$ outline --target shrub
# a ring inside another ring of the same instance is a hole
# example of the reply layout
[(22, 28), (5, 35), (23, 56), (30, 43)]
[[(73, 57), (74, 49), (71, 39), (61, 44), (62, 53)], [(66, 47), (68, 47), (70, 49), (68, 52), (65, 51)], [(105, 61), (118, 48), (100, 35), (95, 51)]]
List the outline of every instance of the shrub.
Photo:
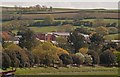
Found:
[(77, 56), (78, 56), (81, 61), (81, 65), (82, 64), (85, 62), (85, 58), (83, 54), (79, 52), (79, 53), (74, 54)]
[(66, 54), (63, 54), (58, 57), (62, 60), (63, 64), (68, 65), (73, 63), (72, 57), (70, 55)]
[(84, 55), (85, 59), (85, 62), (84, 63), (88, 65), (91, 65), (93, 61), (92, 57), (91, 56), (91, 55), (86, 54)]
[(112, 51), (108, 50), (104, 51), (100, 56), (100, 62), (101, 64), (105, 64), (109, 66), (112, 64), (114, 64), (116, 61), (116, 57), (113, 53)]
[(74, 54), (71, 55), (73, 60), (73, 64), (75, 64), (79, 65), (83, 63), (83, 62), (79, 56)]
[(98, 53), (94, 51), (90, 50), (88, 53), (89, 56), (90, 54), (93, 60), (92, 64), (99, 64), (100, 61)]
[(109, 30), (109, 34), (114, 34), (118, 33), (118, 29), (115, 27), (109, 27), (108, 30)]
[(88, 52), (88, 48), (84, 47), (85, 48), (80, 48), (79, 51), (80, 53), (85, 54)]
[(113, 53), (116, 55), (118, 65), (120, 68), (120, 52), (117, 51)]

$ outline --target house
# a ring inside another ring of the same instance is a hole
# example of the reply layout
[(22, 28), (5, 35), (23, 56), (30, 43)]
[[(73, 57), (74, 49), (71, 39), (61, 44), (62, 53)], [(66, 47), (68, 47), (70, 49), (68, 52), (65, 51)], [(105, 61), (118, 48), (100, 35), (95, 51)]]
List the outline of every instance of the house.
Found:
[[(57, 43), (56, 40), (57, 37), (62, 37), (67, 38), (71, 35), (70, 34), (69, 32), (50, 32), (46, 33), (39, 33), (35, 35), (36, 39), (42, 41), (40, 42), (50, 41), (54, 43)], [(90, 41), (89, 36), (90, 35), (79, 33), (81, 35), (85, 37), (86, 41), (90, 42), (88, 41)]]
[(61, 37), (65, 37), (65, 38), (69, 36), (69, 33), (61, 32), (49, 32), (47, 33), (39, 33), (35, 35), (36, 39), (42, 41), (40, 42), (51, 41), (52, 43), (56, 43), (56, 38), (60, 36)]
[(36, 39), (42, 41), (40, 42), (50, 41), (54, 43), (56, 43), (55, 38), (56, 38), (54, 34), (46, 33), (39, 33), (35, 35)]
[(3, 38), (5, 43), (10, 43), (19, 44), (19, 39), (23, 36), (14, 36), (11, 32), (3, 31), (3, 33), (2, 31), (0, 35), (2, 36), (2, 40)]

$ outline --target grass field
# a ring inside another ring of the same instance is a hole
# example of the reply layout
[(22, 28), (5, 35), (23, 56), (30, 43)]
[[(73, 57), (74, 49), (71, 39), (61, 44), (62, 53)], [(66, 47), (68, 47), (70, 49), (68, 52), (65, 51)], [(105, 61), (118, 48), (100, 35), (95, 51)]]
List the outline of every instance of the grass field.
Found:
[(58, 69), (56, 69), (52, 67), (46, 67), (48, 68), (40, 67), (35, 67), (37, 68), (32, 68), (28, 69), (30, 68), (22, 69), (18, 68), (15, 74), (18, 75), (117, 75), (118, 73), (118, 68), (114, 68), (100, 67), (94, 67), (96, 68), (90, 67), (68, 67), (70, 68), (61, 67)]
[(120, 40), (120, 34), (113, 34), (109, 35), (106, 35), (104, 38), (107, 40)]
[[(120, 20), (116, 19), (105, 19), (103, 20), (107, 23), (115, 23), (113, 22), (117, 23), (120, 22)], [(93, 22), (95, 19), (85, 19), (82, 21), (89, 21)]]
[(48, 26), (44, 27), (28, 27), (36, 33), (41, 32), (45, 33), (43, 32), (49, 32), (56, 31), (58, 28), (58, 26)]
[[(59, 26), (48, 26), (44, 27), (28, 27), (36, 33), (41, 32), (45, 33), (43, 32), (49, 32), (56, 31), (61, 27)], [(76, 29), (74, 28), (79, 28), (81, 26), (75, 26), (72, 28)], [(15, 32), (15, 31), (14, 30), (14, 32)]]

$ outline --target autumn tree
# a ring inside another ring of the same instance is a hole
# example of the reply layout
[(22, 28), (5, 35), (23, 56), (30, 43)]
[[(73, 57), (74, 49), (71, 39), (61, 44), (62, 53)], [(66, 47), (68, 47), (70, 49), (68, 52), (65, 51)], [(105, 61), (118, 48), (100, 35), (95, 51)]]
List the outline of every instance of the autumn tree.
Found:
[(81, 53), (84, 55), (85, 54), (87, 54), (88, 50), (88, 48), (86, 47), (82, 47), (84, 48), (80, 48), (79, 51)]
[(34, 48), (33, 49), (32, 51), (34, 56), (35, 56), (35, 64), (43, 64), (48, 66), (56, 64), (56, 63), (59, 64), (60, 62), (59, 56), (62, 54), (67, 54), (69, 53), (65, 50), (61, 48), (55, 46), (51, 43), (49, 42), (45, 42), (40, 44)]

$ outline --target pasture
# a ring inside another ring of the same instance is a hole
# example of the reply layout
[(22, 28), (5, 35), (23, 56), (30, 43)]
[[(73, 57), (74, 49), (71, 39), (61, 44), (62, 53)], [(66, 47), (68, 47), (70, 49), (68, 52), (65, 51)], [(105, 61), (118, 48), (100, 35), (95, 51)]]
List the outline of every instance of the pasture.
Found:
[(98, 67), (93, 67), (95, 68), (91, 67), (87, 67), (81, 66), (83, 67), (68, 67), (70, 68), (63, 67), (59, 67), (59, 69), (58, 69), (51, 67), (45, 67), (47, 68), (43, 67), (29, 68), (24, 68), (26, 69), (22, 68), (24, 69), (17, 68), (17, 70), (15, 74), (18, 75), (118, 75), (118, 68), (114, 67), (115, 68), (105, 67), (100, 67), (102, 66)]

